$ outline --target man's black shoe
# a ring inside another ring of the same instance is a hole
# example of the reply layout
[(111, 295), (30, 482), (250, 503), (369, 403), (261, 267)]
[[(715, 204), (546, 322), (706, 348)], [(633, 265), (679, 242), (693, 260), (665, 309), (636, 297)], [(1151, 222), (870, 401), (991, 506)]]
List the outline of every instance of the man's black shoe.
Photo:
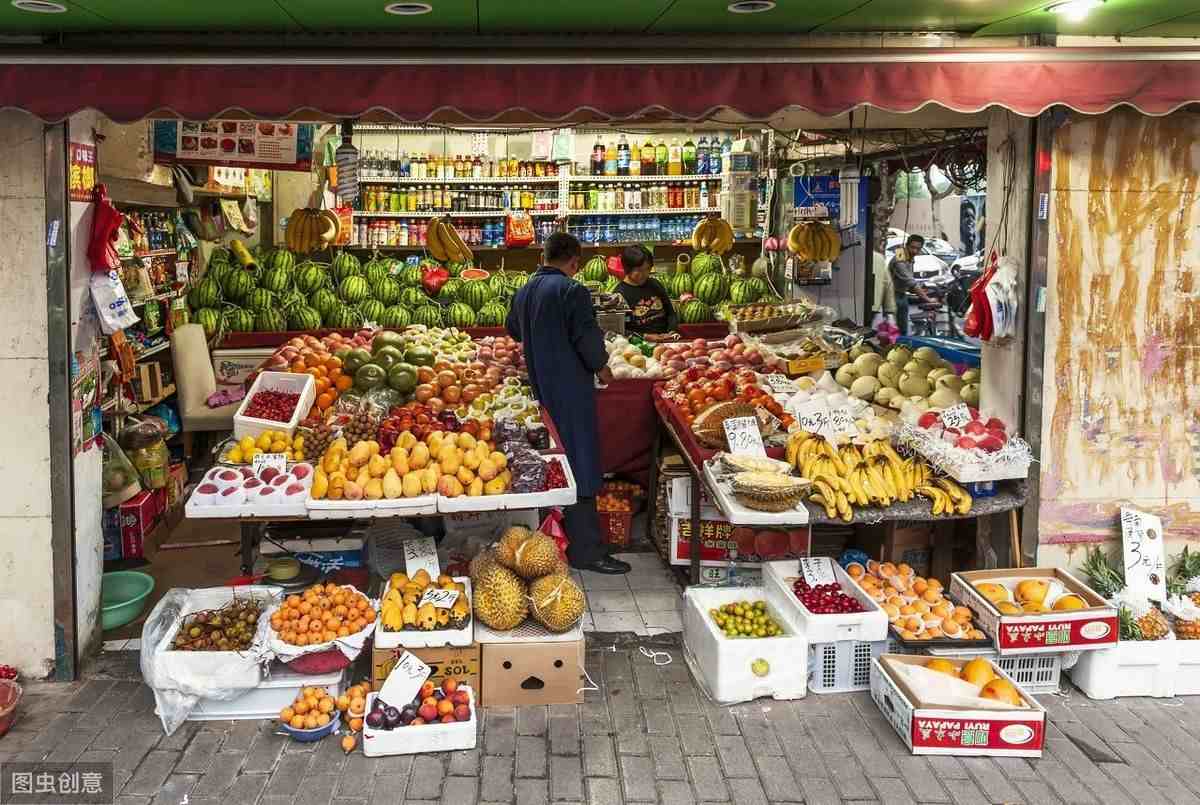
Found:
[(623, 561), (614, 558), (609, 555), (586, 564), (578, 565), (571, 565), (574, 569), (582, 571), (589, 571), (604, 574), (615, 575), (628, 573), (631, 569), (631, 565)]

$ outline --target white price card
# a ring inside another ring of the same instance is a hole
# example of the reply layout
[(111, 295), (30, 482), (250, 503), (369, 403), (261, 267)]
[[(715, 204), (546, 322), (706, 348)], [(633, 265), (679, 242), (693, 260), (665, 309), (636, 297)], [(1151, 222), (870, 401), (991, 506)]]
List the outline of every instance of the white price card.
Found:
[(796, 418), (800, 425), (801, 429), (809, 433), (820, 435), (828, 440), (832, 439), (835, 434), (832, 423), (832, 415), (827, 403), (822, 400), (808, 402), (800, 406), (797, 410)]
[(418, 607), (430, 604), (438, 608), (449, 609), (455, 604), (459, 596), (458, 590), (449, 590), (437, 588), (428, 588), (418, 603)]
[(751, 455), (765, 458), (766, 454), (759, 428), (758, 418), (749, 416), (728, 418), (723, 421), (723, 425), (730, 452), (734, 454)]
[(842, 407), (838, 407), (830, 409), (830, 416), (831, 428), (835, 434), (850, 436), (857, 436), (859, 432), (854, 416), (849, 409)]
[(440, 567), (434, 538), (429, 537), (404, 540), (404, 556), (407, 575), (411, 578), (421, 569), (425, 569), (431, 579), (436, 579), (440, 574)]
[(803, 557), (798, 560), (801, 573), (810, 586), (815, 586), (836, 583), (837, 579), (834, 573), (831, 559), (827, 557)]
[(431, 667), (406, 650), (400, 657), (386, 679), (378, 696), (389, 705), (401, 708), (413, 701), (431, 673)]
[(254, 455), (252, 461), (252, 469), (255, 475), (261, 477), (262, 471), (269, 467), (275, 469), (280, 473), (286, 472), (286, 457), (284, 453), (261, 453)]
[(942, 411), (940, 418), (944, 427), (961, 430), (971, 419), (970, 411), (965, 404), (960, 403)]
[(1161, 519), (1157, 516), (1122, 506), (1120, 510), (1126, 585), (1128, 589), (1139, 592), (1160, 603), (1166, 600), (1164, 534)]
[(765, 380), (766, 385), (774, 392), (780, 394), (793, 394), (800, 390), (796, 382), (781, 374), (774, 373), (766, 375)]

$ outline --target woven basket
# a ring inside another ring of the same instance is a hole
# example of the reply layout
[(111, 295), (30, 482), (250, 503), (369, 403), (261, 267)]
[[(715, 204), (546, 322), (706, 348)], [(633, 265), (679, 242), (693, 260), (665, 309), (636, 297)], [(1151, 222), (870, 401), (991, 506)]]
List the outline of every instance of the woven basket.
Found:
[(768, 500), (756, 499), (735, 493), (735, 498), (747, 508), (772, 513), (781, 513), (794, 510), (800, 499), (800, 493), (788, 499)]

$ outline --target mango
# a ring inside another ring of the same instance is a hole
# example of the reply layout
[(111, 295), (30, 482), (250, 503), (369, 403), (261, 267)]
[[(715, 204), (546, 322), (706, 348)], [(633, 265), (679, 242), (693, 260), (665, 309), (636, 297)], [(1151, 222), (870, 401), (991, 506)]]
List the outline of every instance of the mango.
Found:
[(349, 451), (349, 461), (351, 465), (356, 467), (365, 465), (371, 457), (370, 446), (367, 441), (360, 441)]
[(479, 455), (474, 450), (464, 452), (462, 459), (462, 465), (474, 471), (478, 468), (481, 462)]
[(404, 448), (398, 447), (393, 447), (390, 455), (390, 459), (392, 466), (398, 475), (402, 476), (407, 473), (409, 468), (408, 463), (408, 451)]
[(445, 437), (443, 431), (434, 431), (427, 435), (426, 443), (429, 449), (432, 454), (437, 455), (443, 447), (443, 441)]
[(370, 455), (374, 456), (379, 454), (381, 450), (381, 446), (378, 441), (374, 440), (367, 441)]
[(362, 499), (364, 494), (363, 489), (360, 485), (354, 482), (347, 481), (343, 490), (344, 498), (348, 500), (358, 500)]
[(489, 457), (481, 462), (478, 470), (478, 474), (485, 482), (490, 481), (499, 475), (499, 470)]
[(439, 480), (438, 487), (438, 491), (442, 496), (452, 498), (457, 497), (462, 495), (464, 491), (463, 486), (455, 477), (448, 475), (443, 475)]
[(329, 486), (329, 477), (323, 469), (318, 468), (314, 474), (313, 483), (310, 494), (313, 499), (322, 499), (326, 496)]
[(422, 488), (420, 475), (419, 471), (413, 470), (402, 477), (402, 493), (404, 498), (414, 498), (422, 495)]
[(371, 456), (368, 462), (368, 467), (369, 473), (372, 478), (382, 478), (389, 468), (389, 463), (387, 459), (381, 455), (377, 454)]
[(401, 497), (403, 492), (401, 479), (395, 468), (389, 468), (382, 479), (382, 484), (383, 496), (388, 499), (396, 499)]
[(457, 446), (465, 450), (471, 449), (476, 445), (476, 440), (472, 434), (464, 431), (459, 433), (456, 440)]
[(494, 495), (503, 494), (506, 490), (507, 487), (501, 478), (497, 477), (489, 481), (484, 484), (484, 493), (487, 495)]
[(383, 496), (382, 480), (379, 478), (372, 478), (366, 482), (364, 489), (364, 498), (368, 500), (380, 500)]
[(467, 486), (466, 494), (470, 497), (477, 497), (483, 495), (483, 481), (477, 477)]
[(504, 453), (497, 451), (491, 452), (489, 457), (492, 462), (496, 465), (498, 469), (502, 470), (507, 467), (507, 458)]
[(422, 491), (427, 494), (436, 492), (437, 490), (440, 477), (438, 473), (431, 468), (424, 468), (420, 474), (420, 480)]
[(325, 455), (321, 462), (321, 466), (327, 473), (331, 473), (335, 471), (340, 467), (342, 456), (342, 451), (331, 448)]
[(408, 431), (404, 431), (398, 436), (396, 445), (406, 450), (410, 450), (418, 443), (415, 435)]
[(408, 462), (410, 469), (419, 470), (427, 466), (430, 459), (430, 451), (427, 445), (419, 443), (410, 448)]
[(465, 486), (470, 485), (476, 478), (475, 473), (465, 466), (460, 466), (455, 477)]
[(460, 451), (456, 447), (447, 445), (439, 452), (438, 461), (441, 467), (443, 474), (454, 475), (458, 470), (462, 462)]

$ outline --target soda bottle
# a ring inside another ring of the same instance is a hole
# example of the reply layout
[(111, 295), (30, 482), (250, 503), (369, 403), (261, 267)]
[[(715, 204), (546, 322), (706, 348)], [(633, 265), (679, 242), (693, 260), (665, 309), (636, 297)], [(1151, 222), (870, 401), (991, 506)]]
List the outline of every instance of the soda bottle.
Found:
[(722, 161), (723, 169), (731, 169), (732, 162), (731, 155), (732, 157), (733, 142), (732, 137), (727, 133), (721, 145), (722, 157)]
[(629, 175), (630, 153), (629, 146), (625, 136), (622, 132), (619, 137), (617, 148), (617, 175), (624, 176)]
[(598, 135), (596, 143), (593, 147), (591, 161), (591, 169), (590, 171), (592, 175), (602, 175), (604, 171), (604, 166), (605, 150)]
[(667, 174), (674, 176), (682, 175), (683, 171), (682, 148), (677, 138), (673, 138), (670, 145), (668, 155), (668, 167)]
[(633, 176), (637, 176), (641, 174), (641, 163), (640, 150), (635, 137), (633, 141), (630, 145), (629, 158), (629, 175)]
[(667, 175), (668, 171), (669, 151), (665, 139), (661, 138), (655, 150), (656, 171), (657, 175)]
[(696, 174), (704, 175), (709, 172), (709, 148), (707, 136), (702, 136), (697, 143), (696, 152)]
[(656, 175), (656, 147), (649, 136), (641, 150), (641, 155), (642, 165), (641, 169), (642, 175)]
[(684, 143), (682, 147), (682, 173), (688, 175), (694, 175), (697, 171), (697, 162), (696, 147), (690, 136)]
[(609, 176), (613, 176), (617, 175), (617, 168), (618, 164), (617, 149), (614, 143), (610, 142), (607, 146), (604, 153), (604, 175)]

